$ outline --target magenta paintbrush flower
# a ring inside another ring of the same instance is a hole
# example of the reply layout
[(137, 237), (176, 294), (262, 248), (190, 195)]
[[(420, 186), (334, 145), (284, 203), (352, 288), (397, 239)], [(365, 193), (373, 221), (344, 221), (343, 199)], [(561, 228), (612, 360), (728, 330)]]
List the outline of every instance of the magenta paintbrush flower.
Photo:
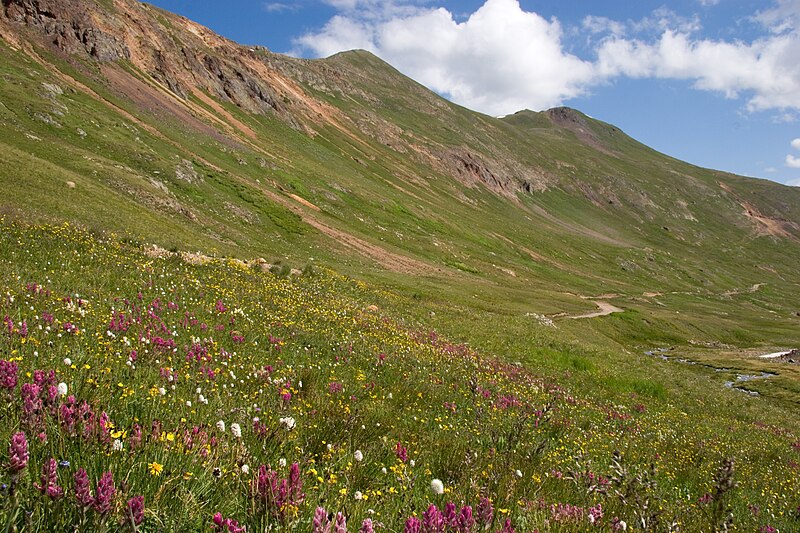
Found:
[(26, 468), (29, 459), (28, 446), (27, 440), (24, 432), (17, 432), (12, 436), (9, 449), (9, 468), (13, 474), (17, 474)]
[(374, 528), (372, 519), (368, 518), (364, 520), (363, 519), (362, 525), (359, 531), (359, 533), (374, 533)]
[(113, 501), (116, 494), (116, 489), (114, 485), (112, 472), (108, 471), (103, 474), (97, 485), (95, 498), (93, 504), (94, 510), (100, 514), (105, 514), (109, 512), (113, 505)]
[(41, 479), (41, 483), (34, 483), (34, 487), (42, 493), (54, 500), (58, 500), (64, 496), (64, 489), (58, 485), (57, 476), (57, 463), (54, 458), (50, 458), (42, 467)]
[(135, 526), (141, 525), (144, 517), (144, 496), (140, 496), (136, 496), (128, 500), (127, 505), (127, 518), (128, 522)]
[(321, 507), (317, 507), (315, 511), (312, 523), (312, 533), (330, 533), (332, 524), (330, 522), (327, 511)]
[(74, 477), (74, 494), (79, 507), (86, 508), (90, 507), (94, 503), (94, 499), (91, 493), (89, 478), (87, 473), (84, 468), (79, 468)]
[(18, 377), (18, 365), (14, 362), (4, 360), (0, 360), (0, 388), (3, 388), (11, 390), (16, 388)]

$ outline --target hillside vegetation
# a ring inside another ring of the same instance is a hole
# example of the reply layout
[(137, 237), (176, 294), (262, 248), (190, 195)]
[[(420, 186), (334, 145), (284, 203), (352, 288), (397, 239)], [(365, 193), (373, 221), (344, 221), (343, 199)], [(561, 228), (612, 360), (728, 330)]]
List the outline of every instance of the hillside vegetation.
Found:
[[(528, 354), (485, 352), (442, 336), (423, 320), (401, 319), (368, 302), (393, 298), (326, 270), (288, 278), (231, 260), (152, 258), (114, 240), (99, 240), (73, 227), (22, 227), (4, 222), (0, 248), (4, 321), (0, 378), (5, 398), (3, 439), (26, 440), (24, 455), (19, 444), (10, 444), (3, 515), (6, 525), (56, 531), (77, 523), (93, 529), (127, 527), (144, 531), (209, 529), (216, 514), (257, 531), (282, 526), (311, 531), (316, 508), (345, 517), (353, 531), (368, 519), (390, 531), (413, 530), (414, 516), (424, 521), (455, 503), (454, 531), (617, 530), (623, 521), (633, 530), (708, 530), (732, 523), (747, 531), (766, 525), (790, 530), (797, 526), (799, 437), (783, 425), (795, 423), (791, 414), (697, 378), (679, 368), (670, 379), (648, 360), (610, 378), (608, 364), (620, 356), (554, 341), (547, 326), (528, 327)], [(82, 500), (79, 476), (88, 476), (92, 498)]]
[(320, 60), (296, 59), (233, 43), (182, 17), (130, 0), (8, 0), (0, 8), (0, 317), (0, 385), (7, 400), (4, 406), (2, 520), (7, 530), (239, 530), (334, 530), (368, 530), (425, 531), (743, 530), (790, 531), (800, 527), (798, 491), (800, 370), (793, 356), (766, 359), (759, 355), (800, 348), (800, 189), (691, 166), (642, 145), (615, 127), (566, 107), (493, 118), (456, 106), (414, 82), (366, 51), (351, 51)]

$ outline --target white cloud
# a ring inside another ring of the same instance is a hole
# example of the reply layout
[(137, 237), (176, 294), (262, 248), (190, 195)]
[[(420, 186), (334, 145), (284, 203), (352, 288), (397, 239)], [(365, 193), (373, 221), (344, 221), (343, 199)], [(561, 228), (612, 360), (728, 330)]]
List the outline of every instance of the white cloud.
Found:
[[(489, 0), (461, 23), (446, 9), (425, 7), (425, 0), (325, 0), (341, 11), (320, 30), (297, 38), (295, 53), (305, 52), (320, 57), (356, 47), (370, 50), (409, 76), (467, 107), (499, 116), (525, 108), (543, 109), (587, 93), (594, 87), (620, 77), (676, 79), (690, 81), (695, 89), (717, 92), (728, 98), (743, 98), (748, 111), (774, 110), (787, 117), (800, 108), (800, 0), (778, 0), (771, 8), (755, 13), (752, 19), (764, 30), (761, 36), (748, 42), (716, 40), (698, 37), (701, 25), (697, 16), (683, 17), (664, 7), (637, 21), (620, 21), (592, 16), (584, 18), (579, 29), (565, 33), (559, 21), (522, 10), (517, 0)], [(581, 32), (594, 43), (595, 57), (582, 58), (570, 52), (564, 36)]]
[(752, 18), (768, 28), (774, 33), (783, 33), (797, 30), (800, 22), (800, 0), (777, 0), (772, 8), (760, 11)]
[(516, 0), (487, 0), (483, 6), (459, 24), (445, 8), (431, 9), (417, 8), (413, 14), (388, 18), (378, 21), (360, 20), (351, 15), (334, 17), (320, 32), (304, 35), (295, 43), (321, 57), (345, 49), (362, 48), (372, 51), (402, 71), (436, 91), (447, 95), (456, 102), (471, 108), (497, 115), (525, 108), (539, 109), (553, 106), (585, 92), (594, 75), (592, 64), (564, 51), (561, 40), (563, 32), (558, 21), (545, 19), (535, 13), (525, 12)]
[(289, 3), (275, 2), (267, 2), (263, 4), (263, 6), (265, 11), (272, 13), (277, 13), (291, 11), (296, 11), (300, 9), (301, 5), (296, 2)]
[(747, 108), (753, 112), (769, 109), (800, 108), (800, 38), (796, 36), (778, 36), (749, 43), (692, 39), (689, 35), (666, 30), (656, 42), (648, 43), (632, 39), (609, 38), (600, 45), (597, 64), (598, 71), (608, 77), (621, 76), (693, 80), (695, 88), (719, 92), (730, 98), (737, 98), (743, 93), (748, 93)]
[(785, 182), (785, 184), (789, 186), (800, 187), (800, 178), (794, 178), (796, 179), (791, 179)]
[(626, 24), (622, 22), (616, 21), (606, 17), (589, 15), (582, 20), (582, 28), (592, 34), (603, 34), (622, 35), (626, 33)]
[(792, 168), (800, 168), (800, 158), (794, 156), (790, 154), (788, 154), (785, 159), (785, 163), (787, 167)]
[(796, 138), (792, 140), (790, 144), (792, 148), (797, 149), (795, 150), (800, 150), (800, 138)]

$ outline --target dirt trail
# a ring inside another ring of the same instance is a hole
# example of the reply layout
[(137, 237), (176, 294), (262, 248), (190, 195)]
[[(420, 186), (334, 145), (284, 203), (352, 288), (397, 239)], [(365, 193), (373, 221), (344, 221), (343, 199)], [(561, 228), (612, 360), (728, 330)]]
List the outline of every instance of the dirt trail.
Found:
[(568, 316), (567, 318), (574, 319), (592, 318), (610, 315), (610, 314), (614, 313), (623, 312), (624, 310), (609, 303), (609, 302), (598, 300), (593, 301), (599, 307), (598, 311), (577, 315)]

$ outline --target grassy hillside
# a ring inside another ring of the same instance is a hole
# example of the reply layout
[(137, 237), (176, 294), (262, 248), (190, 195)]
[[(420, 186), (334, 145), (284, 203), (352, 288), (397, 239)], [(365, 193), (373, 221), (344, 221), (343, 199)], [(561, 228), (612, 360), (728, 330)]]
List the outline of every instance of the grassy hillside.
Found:
[[(23, 431), (31, 459), (22, 469), (19, 450), (6, 454), (2, 517), (8, 529), (121, 528), (128, 500), (144, 495), (143, 531), (208, 529), (216, 512), (254, 530), (280, 525), (309, 531), (317, 507), (345, 516), (352, 531), (368, 518), (394, 532), (432, 505), (494, 509), (488, 530), (554, 531), (631, 529), (709, 531), (731, 519), (739, 530), (796, 530), (800, 375), (797, 364), (758, 356), (800, 347), (800, 189), (691, 166), (642, 145), (613, 126), (566, 107), (492, 118), (449, 103), (363, 50), (309, 62), (236, 45), (181, 17), (135, 2), (74, 0), (34, 4), (10, 0), (0, 12), (0, 258), (3, 262), (0, 352), (7, 404), (1, 442)], [(51, 456), (56, 462), (55, 481), (70, 493), (78, 468), (85, 468), (92, 484), (111, 471), (117, 492), (106, 507), (38, 491), (39, 473)], [(303, 488), (277, 498), (281, 481)], [(431, 492), (432, 479), (441, 480), (443, 494)], [(68, 394), (49, 391), (63, 381)]]
[[(325, 270), (286, 279), (231, 260), (147, 256), (115, 240), (99, 240), (71, 226), (28, 227), (4, 222), (0, 247), (3, 330), (2, 388), (7, 399), (0, 440), (18, 439), (8, 452), (3, 522), (8, 526), (41, 530), (67, 529), (71, 523), (95, 529), (198, 530), (213, 527), (215, 513), (258, 531), (279, 526), (311, 531), (316, 509), (345, 516), (352, 531), (369, 519), (377, 527), (397, 532), (453, 502), (458, 513), (474, 513), (458, 531), (534, 531), (618, 530), (622, 521), (635, 530), (707, 530), (730, 522), (743, 531), (773, 526), (789, 532), (799, 524), (796, 469), (800, 456), (794, 411), (724, 388), (713, 374), (607, 349), (586, 347), (544, 325), (526, 324), (524, 342), (516, 340), (517, 324), (503, 322), (500, 335), (473, 335), (474, 346), (442, 335), (431, 308), (416, 304), (417, 317), (401, 317), (383, 307), (410, 303)], [(83, 507), (75, 487), (80, 468), (86, 471), (92, 488), (105, 473), (107, 480), (93, 491), (94, 500)], [(28, 461), (23, 466), (18, 443), (25, 434)]]

